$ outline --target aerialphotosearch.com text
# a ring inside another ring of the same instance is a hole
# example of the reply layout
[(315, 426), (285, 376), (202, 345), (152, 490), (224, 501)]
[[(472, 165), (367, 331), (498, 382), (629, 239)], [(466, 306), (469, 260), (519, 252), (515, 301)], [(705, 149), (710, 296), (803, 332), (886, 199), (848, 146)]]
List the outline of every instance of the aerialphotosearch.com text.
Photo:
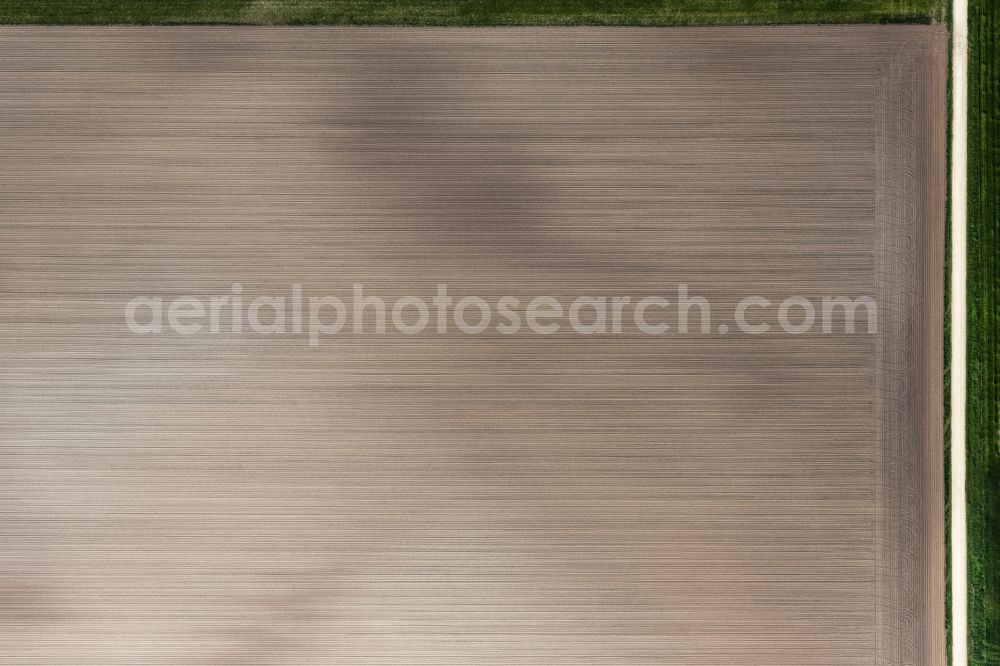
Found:
[(570, 300), (542, 294), (528, 299), (506, 296), (488, 300), (478, 296), (456, 296), (442, 283), (430, 299), (411, 295), (390, 299), (366, 291), (363, 284), (353, 283), (349, 297), (304, 295), (302, 285), (294, 284), (284, 295), (262, 294), (250, 298), (240, 283), (233, 283), (227, 293), (207, 296), (182, 295), (172, 298), (142, 295), (131, 298), (124, 306), (124, 320), (130, 331), (138, 335), (172, 333), (181, 335), (214, 334), (305, 335), (310, 345), (319, 345), (324, 337), (347, 334), (384, 334), (391, 330), (405, 335), (462, 333), (470, 336), (492, 331), (505, 335), (524, 333), (549, 336), (563, 330), (582, 335), (637, 333), (645, 335), (689, 334), (732, 334), (759, 335), (773, 331), (794, 335), (810, 332), (875, 334), (877, 327), (877, 307), (871, 296), (825, 296), (819, 299), (793, 295), (776, 302), (762, 296), (748, 296), (739, 300), (721, 323), (713, 323), (712, 305), (707, 298), (691, 294), (686, 284), (678, 284), (672, 296), (580, 296)]

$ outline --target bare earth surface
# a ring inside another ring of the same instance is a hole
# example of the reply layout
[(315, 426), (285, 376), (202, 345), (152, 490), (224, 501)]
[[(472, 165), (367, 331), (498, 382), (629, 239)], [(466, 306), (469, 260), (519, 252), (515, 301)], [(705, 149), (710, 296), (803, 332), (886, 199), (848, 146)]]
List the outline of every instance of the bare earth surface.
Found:
[[(931, 27), (664, 29), (493, 29), (3, 28), (0, 44), (0, 662), (11, 664), (440, 664), (931, 665), (944, 664), (942, 394), (945, 33)], [(350, 295), (352, 282), (386, 298), (433, 295), (439, 282), (460, 296), (676, 296), (677, 282), (711, 301), (713, 332), (744, 296), (874, 296), (879, 332), (641, 335), (629, 321), (618, 335), (501, 333), (336, 334), (311, 347), (306, 334), (132, 334), (122, 313), (131, 296), (226, 295), (237, 281), (249, 298), (262, 294)]]

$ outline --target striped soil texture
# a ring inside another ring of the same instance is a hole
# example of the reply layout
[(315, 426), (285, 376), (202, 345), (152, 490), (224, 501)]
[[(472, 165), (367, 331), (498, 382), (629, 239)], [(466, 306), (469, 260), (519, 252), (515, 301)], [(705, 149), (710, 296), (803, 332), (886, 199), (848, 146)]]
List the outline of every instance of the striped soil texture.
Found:
[[(938, 665), (944, 663), (944, 538), (942, 346), (946, 33), (930, 25), (695, 29), (5, 28), (0, 31), (0, 633), (0, 664), (579, 664)], [(382, 334), (376, 305), (353, 325), (311, 340), (311, 318), (251, 329), (252, 314), (214, 329), (204, 305), (220, 295), (231, 309), (271, 295), (270, 324), (295, 296), (352, 299), (355, 284), (393, 304), (408, 295), (431, 303), (440, 288), (497, 312), (501, 300), (629, 298), (620, 329), (481, 331), (414, 327), (415, 307)], [(777, 305), (798, 297), (797, 324), (810, 303), (840, 297), (874, 299), (878, 327), (783, 330)], [(173, 304), (195, 328), (137, 332), (126, 324), (127, 305), (137, 296)], [(706, 303), (695, 307), (700, 329), (681, 333), (680, 286)], [(751, 319), (770, 330), (752, 334), (737, 327), (737, 304), (756, 297)], [(650, 334), (634, 315), (639, 300), (652, 297), (650, 319), (670, 327)]]

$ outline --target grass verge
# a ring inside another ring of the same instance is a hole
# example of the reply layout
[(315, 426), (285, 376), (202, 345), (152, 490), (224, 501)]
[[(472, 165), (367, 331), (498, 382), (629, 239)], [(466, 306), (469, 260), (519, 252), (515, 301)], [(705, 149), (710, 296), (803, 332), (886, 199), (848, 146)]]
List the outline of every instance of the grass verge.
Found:
[(198, 23), (302, 25), (306, 24), (483, 26), (488, 25), (735, 25), (744, 24), (929, 22), (942, 17), (943, 0), (384, 0), (0, 0), (0, 24), (183, 24)]
[(998, 242), (1000, 219), (998, 160), (1000, 153), (1000, 4), (992, 0), (971, 0), (969, 6), (969, 125), (968, 148), (969, 170), (968, 281), (968, 370), (967, 424), (970, 665), (993, 666), (1000, 664), (1000, 444), (998, 432), (1000, 409), (998, 401), (1000, 344), (998, 329), (1000, 246)]

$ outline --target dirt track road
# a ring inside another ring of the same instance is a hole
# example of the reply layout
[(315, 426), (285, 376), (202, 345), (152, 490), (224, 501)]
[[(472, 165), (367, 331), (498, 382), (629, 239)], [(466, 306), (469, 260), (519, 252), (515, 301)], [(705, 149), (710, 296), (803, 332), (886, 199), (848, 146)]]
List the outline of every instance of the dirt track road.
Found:
[[(430, 664), (939, 665), (944, 663), (942, 347), (946, 34), (925, 26), (837, 28), (669, 29), (530, 29), (0, 28), (0, 664)], [(338, 334), (310, 347), (307, 334), (132, 334), (123, 309), (132, 296), (225, 295), (239, 282), (246, 300), (301, 284), (308, 295), (347, 295), (355, 282), (387, 298), (433, 295), (440, 282), (460, 296), (671, 296), (678, 282), (711, 302), (713, 334), (648, 336), (627, 325), (617, 334)], [(716, 334), (739, 299), (869, 295), (878, 302), (878, 334)]]

